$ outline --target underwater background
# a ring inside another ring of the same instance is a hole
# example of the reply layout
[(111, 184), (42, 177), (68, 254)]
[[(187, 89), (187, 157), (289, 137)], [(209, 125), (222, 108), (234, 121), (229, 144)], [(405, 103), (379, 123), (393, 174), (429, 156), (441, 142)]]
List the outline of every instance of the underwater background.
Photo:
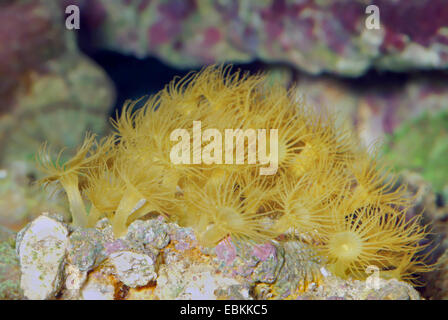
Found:
[[(409, 215), (424, 210), (425, 221), (434, 227), (433, 242), (438, 245), (433, 254), (433, 262), (442, 260), (442, 268), (426, 275), (427, 285), (418, 289), (425, 298), (448, 299), (448, 150), (448, 3), (443, 0), (352, 1), (348, 0), (275, 0), (247, 1), (225, 0), (96, 0), (62, 1), (57, 0), (0, 0), (0, 241), (4, 241), (43, 212), (57, 212), (69, 217), (69, 211), (62, 195), (44, 190), (34, 183), (41, 175), (36, 166), (35, 155), (45, 141), (55, 153), (67, 146), (64, 156), (69, 156), (83, 140), (86, 130), (104, 137), (111, 129), (109, 118), (120, 114), (124, 101), (158, 93), (176, 76), (182, 77), (209, 64), (233, 64), (233, 70), (241, 69), (252, 73), (265, 72), (269, 80), (291, 88), (294, 84), (309, 104), (334, 110), (343, 121), (349, 119), (353, 129), (366, 145), (377, 145), (385, 160), (400, 173), (401, 178), (415, 193), (417, 203)], [(18, 265), (2, 248), (0, 258), (0, 298), (14, 298), (13, 291), (19, 276)], [(380, 10), (380, 29), (368, 29), (366, 7), (374, 3)], [(76, 4), (80, 13), (79, 29), (68, 30), (66, 8)]]

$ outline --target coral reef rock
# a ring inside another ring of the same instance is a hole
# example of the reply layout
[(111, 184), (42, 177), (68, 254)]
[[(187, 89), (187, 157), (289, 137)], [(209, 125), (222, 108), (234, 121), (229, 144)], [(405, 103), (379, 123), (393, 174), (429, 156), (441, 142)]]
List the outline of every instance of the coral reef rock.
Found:
[(32, 299), (48, 299), (53, 298), (58, 291), (61, 285), (62, 272), (65, 264), (65, 255), (67, 244), (68, 229), (61, 223), (44, 215), (42, 215), (35, 220), (19, 233), (17, 237), (17, 250), (19, 257), (21, 270), (22, 274), (21, 279), (21, 288), (23, 289), (25, 297)]
[[(49, 210), (62, 212), (55, 207), (38, 208), (47, 197), (34, 185), (24, 179), (16, 180), (15, 177), (25, 171), (23, 176), (38, 177), (35, 162), (35, 156), (41, 145), (46, 141), (53, 147), (75, 147), (84, 136), (87, 129), (99, 135), (107, 129), (107, 117), (115, 95), (113, 87), (105, 72), (77, 49), (75, 32), (66, 29), (64, 22), (65, 11), (60, 7), (61, 1), (45, 0), (25, 0), (21, 1), (0, 1), (0, 98), (1, 102), (0, 111), (0, 224), (18, 231), (27, 223), (36, 217), (36, 213)], [(24, 163), (24, 170), (13, 164), (18, 162)]]
[(59, 12), (57, 4), (53, 1), (43, 0), (34, 0), (30, 1), (1, 1), (0, 6), (0, 42), (2, 45), (0, 48), (0, 74), (2, 80), (0, 84), (0, 96), (3, 102), (0, 108), (0, 115), (13, 109), (14, 92), (21, 87), (26, 80), (28, 73), (32, 70), (36, 70), (41, 68), (41, 64), (50, 59), (57, 57), (64, 50), (63, 35), (63, 29), (58, 25), (57, 20), (59, 16)]
[(88, 127), (92, 132), (100, 134), (106, 129), (108, 112), (113, 103), (115, 94), (111, 82), (104, 71), (77, 49), (75, 34), (65, 29), (64, 12), (60, 6), (61, 2), (49, 0), (25, 0), (23, 1), (1, 1), (0, 6), (0, 30), (8, 30), (0, 33), (0, 73), (1, 77), (0, 96), (2, 103), (0, 110), (0, 163), (4, 164), (14, 160), (32, 160), (40, 145), (45, 141), (54, 146), (76, 146)]
[(443, 300), (448, 300), (448, 249), (446, 249), (443, 255), (439, 256), (438, 262), (439, 268), (434, 272), (430, 273), (428, 277), (424, 278), (427, 280), (428, 284), (425, 290), (424, 294), (428, 296), (432, 299)]
[(155, 272), (155, 261), (150, 257), (148, 255), (136, 253), (128, 251), (123, 251), (119, 252), (115, 252), (109, 256), (110, 262), (115, 268), (118, 279), (126, 285), (133, 288), (146, 285), (150, 281), (155, 280), (157, 276)]
[[(174, 65), (186, 67), (221, 61), (250, 61), (256, 58), (268, 62), (285, 62), (313, 74), (325, 72), (358, 77), (370, 68), (399, 71), (444, 68), (448, 65), (447, 44), (447, 27), (448, 11), (445, 0), (397, 1), (382, 0), (374, 1), (379, 10), (379, 29), (367, 28), (371, 14), (365, 14), (368, 4), (365, 0), (299, 1), (272, 0), (256, 1), (213, 0), (199, 1), (160, 0), (152, 1), (137, 1), (77, 0), (82, 10), (87, 13), (86, 27), (93, 31), (96, 46), (142, 57), (154, 55)], [(419, 29), (410, 26), (425, 26)]]
[(261, 243), (236, 243), (228, 237), (212, 248), (200, 247), (191, 228), (180, 228), (176, 223), (169, 223), (160, 217), (150, 217), (146, 220), (137, 220), (132, 223), (124, 237), (115, 239), (107, 219), (101, 220), (91, 229), (71, 228), (67, 229), (63, 224), (47, 215), (41, 215), (17, 235), (17, 250), (19, 254), (24, 294), (28, 299), (50, 299), (56, 296), (61, 299), (84, 299), (88, 300), (137, 299), (420, 299), (419, 294), (409, 284), (392, 279), (344, 280), (334, 276), (325, 268), (325, 264), (312, 247), (298, 240), (289, 239), (279, 239)]
[(298, 299), (305, 300), (317, 300), (321, 299), (332, 300), (419, 300), (421, 299), (420, 295), (411, 285), (394, 279), (388, 280), (377, 278), (367, 279), (366, 281), (352, 280), (343, 280), (330, 275), (329, 277), (328, 274), (326, 280), (319, 286), (314, 287), (304, 294), (298, 297)]
[[(410, 126), (419, 132), (429, 131), (428, 138), (434, 139), (436, 135), (432, 132), (441, 127), (441, 123), (446, 125), (446, 119), (448, 92), (448, 77), (446, 73), (439, 72), (404, 75), (388, 75), (373, 74), (369, 77), (362, 78), (358, 80), (337, 78), (325, 75), (317, 77), (298, 72), (290, 71), (285, 67), (269, 68), (269, 73), (275, 78), (271, 81), (280, 81), (275, 76), (282, 72), (282, 77), (286, 85), (297, 83), (297, 95), (312, 105), (325, 107), (338, 113), (340, 118), (344, 120), (349, 119), (353, 124), (358, 135), (369, 145), (384, 140), (387, 135), (394, 133), (404, 125)], [(414, 149), (424, 142), (425, 136), (419, 136), (417, 146), (410, 150), (415, 153)], [(436, 141), (444, 139), (444, 133), (442, 129)], [(439, 142), (430, 144), (428, 148), (437, 148), (432, 146), (443, 143)], [(429, 128), (433, 123), (437, 127), (433, 129)], [(402, 137), (400, 142), (404, 141), (406, 137)], [(415, 141), (413, 136), (409, 141)], [(414, 119), (420, 119), (417, 123)]]

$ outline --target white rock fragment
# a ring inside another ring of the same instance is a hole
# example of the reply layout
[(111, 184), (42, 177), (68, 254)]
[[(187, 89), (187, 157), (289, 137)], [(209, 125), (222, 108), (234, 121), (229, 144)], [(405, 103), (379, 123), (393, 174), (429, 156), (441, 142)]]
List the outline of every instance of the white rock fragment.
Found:
[(113, 300), (114, 298), (114, 286), (101, 284), (94, 282), (89, 282), (86, 286), (82, 292), (81, 298), (84, 300)]
[(80, 291), (87, 278), (87, 271), (81, 271), (77, 266), (70, 264), (66, 264), (65, 269), (65, 291), (62, 299), (76, 299), (79, 297)]
[(121, 282), (128, 286), (133, 288), (146, 285), (149, 281), (157, 279), (157, 275), (155, 271), (155, 261), (148, 255), (127, 251), (119, 251), (110, 255), (109, 260), (111, 264), (115, 267), (116, 275)]
[(186, 300), (216, 300), (215, 292), (219, 289), (225, 288), (232, 285), (238, 285), (237, 281), (233, 279), (220, 276), (214, 275), (210, 272), (204, 272), (202, 273), (198, 273), (193, 276), (187, 284), (183, 292), (179, 297), (179, 299)]
[(82, 287), (80, 298), (84, 300), (114, 300), (115, 287), (108, 276), (100, 271), (93, 271), (89, 276), (86, 284)]
[(33, 300), (49, 299), (53, 297), (60, 288), (66, 248), (68, 231), (63, 224), (44, 215), (42, 215), (35, 220), (25, 229), (18, 235), (17, 244), (17, 249), (20, 261), (21, 273), (21, 287), (26, 297)]
[[(216, 269), (211, 265), (193, 261), (188, 259), (174, 261), (174, 259), (169, 263), (160, 265), (159, 276), (157, 282), (157, 286), (154, 293), (157, 297), (163, 300), (169, 299), (190, 300), (215, 300), (217, 297), (215, 293), (220, 290), (224, 290), (232, 286), (241, 284), (236, 280), (216, 273)], [(240, 292), (243, 297), (249, 297), (249, 292)]]

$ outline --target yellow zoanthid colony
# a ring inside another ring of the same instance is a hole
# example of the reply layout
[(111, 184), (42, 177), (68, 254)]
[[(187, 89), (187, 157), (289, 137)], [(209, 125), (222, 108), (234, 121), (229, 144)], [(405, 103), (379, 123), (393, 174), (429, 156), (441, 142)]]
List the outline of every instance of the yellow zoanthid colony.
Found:
[[(228, 68), (212, 66), (170, 84), (163, 90), (148, 99), (142, 108), (136, 108), (137, 102), (128, 102), (113, 124), (116, 132), (100, 141), (89, 135), (75, 156), (65, 163), (50, 160), (44, 148), (40, 155), (40, 163), (47, 174), (42, 183), (58, 182), (65, 190), (70, 206), (74, 225), (91, 228), (101, 218), (108, 217), (117, 237), (123, 236), (131, 222), (148, 214), (157, 213), (182, 226), (193, 228), (201, 245), (210, 247), (229, 236), (236, 241), (264, 241), (289, 235), (311, 243), (326, 258), (332, 271), (342, 277), (366, 278), (366, 267), (376, 266), (387, 276), (410, 280), (415, 273), (430, 270), (421, 254), (425, 246), (421, 244), (428, 233), (419, 216), (409, 219), (405, 213), (412, 204), (403, 186), (397, 187), (396, 179), (344, 126), (337, 126), (334, 115), (308, 107), (296, 98), (293, 90), (287, 90), (279, 85), (269, 85), (264, 75), (251, 76), (238, 72), (230, 73)], [(222, 140), (224, 136), (205, 134), (218, 131), (225, 133), (227, 129), (255, 130), (266, 129), (266, 154), (277, 154), (273, 162), (277, 170), (269, 175), (260, 173), (268, 164), (250, 159), (254, 146), (247, 137), (228, 144)], [(242, 163), (229, 162), (239, 146), (246, 150)], [(200, 124), (203, 134), (199, 141), (194, 135), (194, 126)], [(182, 155), (185, 162), (173, 162), (173, 150)], [(218, 149), (223, 146), (226, 152), (220, 154)]]

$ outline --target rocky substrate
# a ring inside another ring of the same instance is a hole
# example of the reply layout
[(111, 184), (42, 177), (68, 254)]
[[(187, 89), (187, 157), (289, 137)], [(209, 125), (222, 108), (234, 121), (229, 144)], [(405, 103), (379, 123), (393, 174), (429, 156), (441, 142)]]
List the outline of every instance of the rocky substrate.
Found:
[[(107, 219), (100, 220), (94, 228), (86, 229), (73, 228), (56, 215), (42, 214), (18, 233), (15, 242), (17, 257), (12, 248), (14, 244), (10, 235), (1, 244), (9, 243), (9, 255), (15, 259), (16, 273), (20, 274), (20, 281), (9, 279), (9, 285), (14, 287), (14, 294), (5, 298), (14, 299), (216, 299), (416, 299), (421, 299), (419, 293), (407, 283), (371, 277), (365, 281), (339, 279), (328, 272), (324, 262), (309, 245), (297, 240), (274, 240), (261, 244), (236, 244), (226, 238), (213, 248), (204, 248), (198, 245), (192, 230), (165, 221), (160, 217), (152, 217), (145, 220), (137, 220), (130, 225), (126, 237), (115, 239)], [(0, 259), (0, 267), (6, 264)]]

